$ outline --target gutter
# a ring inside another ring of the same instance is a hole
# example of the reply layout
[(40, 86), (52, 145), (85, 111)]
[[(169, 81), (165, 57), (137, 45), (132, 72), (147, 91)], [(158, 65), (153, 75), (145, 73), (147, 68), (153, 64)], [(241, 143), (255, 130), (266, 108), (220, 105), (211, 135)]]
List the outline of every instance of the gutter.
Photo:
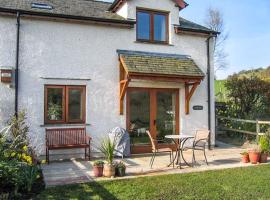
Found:
[(16, 41), (16, 53), (15, 70), (15, 115), (17, 118), (18, 114), (18, 91), (19, 75), (19, 56), (20, 40), (20, 14), (21, 16), (20, 12), (17, 12), (16, 18), (17, 20), (16, 26), (17, 24)]
[(43, 17), (47, 17), (63, 19), (81, 20), (86, 21), (100, 22), (107, 23), (111, 23), (125, 25), (132, 27), (136, 24), (136, 21), (134, 20), (126, 20), (112, 19), (100, 18), (92, 17), (78, 16), (72, 15), (58, 14), (41, 12), (29, 11), (17, 9), (14, 9), (0, 8), (0, 12), (15, 14), (20, 13), (20, 15), (38, 16)]
[(213, 38), (217, 37), (217, 35), (210, 34), (206, 41), (207, 45), (207, 84), (208, 106), (208, 128), (210, 131), (210, 135), (208, 141), (208, 147), (210, 151), (211, 149), (211, 136), (213, 133), (211, 131), (211, 125), (212, 127), (211, 119), (211, 91), (210, 87), (211, 89), (211, 69), (210, 52), (210, 40)]

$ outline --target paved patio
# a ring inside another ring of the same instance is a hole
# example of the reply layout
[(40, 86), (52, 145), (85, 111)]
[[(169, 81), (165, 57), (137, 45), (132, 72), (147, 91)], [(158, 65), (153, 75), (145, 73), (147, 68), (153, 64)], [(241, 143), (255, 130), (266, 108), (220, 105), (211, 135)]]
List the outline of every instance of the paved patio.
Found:
[[(206, 154), (208, 159), (209, 165), (207, 166), (204, 162), (204, 158), (202, 152), (198, 151), (196, 154), (197, 165), (194, 167), (183, 166), (182, 169), (170, 167), (167, 167), (169, 160), (169, 154), (164, 154), (156, 157), (152, 170), (149, 166), (149, 162), (151, 157), (151, 154), (145, 155), (132, 156), (131, 158), (126, 158), (123, 160), (127, 167), (127, 176), (123, 178), (131, 178), (141, 176), (146, 176), (166, 174), (175, 173), (184, 173), (197, 172), (201, 171), (210, 170), (230, 168), (237, 167), (249, 166), (252, 164), (245, 164), (241, 163), (241, 157), (240, 153), (246, 149), (230, 146), (223, 144), (219, 143), (219, 146), (212, 150), (208, 150)], [(93, 161), (86, 161), (75, 159), (70, 159), (72, 160), (58, 162), (60, 161), (51, 162), (50, 165), (44, 164), (42, 166), (43, 173), (45, 182), (47, 187), (58, 185), (89, 182), (89, 181), (108, 180), (108, 178), (94, 178), (92, 168)], [(184, 155), (187, 161), (191, 163), (191, 151), (186, 151)]]

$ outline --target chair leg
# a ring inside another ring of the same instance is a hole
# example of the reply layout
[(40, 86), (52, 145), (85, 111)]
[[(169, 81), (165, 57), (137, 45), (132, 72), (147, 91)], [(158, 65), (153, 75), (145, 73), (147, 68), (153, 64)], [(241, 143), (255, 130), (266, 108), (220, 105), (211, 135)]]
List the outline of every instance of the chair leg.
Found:
[(87, 148), (85, 148), (85, 161), (87, 158)]
[(208, 163), (205, 150), (205, 145), (204, 148), (204, 155), (206, 164), (208, 165)]
[(90, 162), (91, 156), (91, 147), (89, 143), (89, 151), (88, 158)]
[(195, 158), (195, 152), (193, 148), (192, 151), (192, 165), (194, 168), (195, 165), (195, 161), (196, 163)]
[(154, 152), (152, 156), (152, 161), (151, 159), (152, 162), (150, 164), (151, 170), (152, 168), (156, 154), (156, 152)]
[(49, 164), (50, 164), (49, 157), (49, 149), (46, 151), (48, 151), (47, 162)]
[(171, 163), (173, 160), (173, 169), (174, 167), (174, 156), (173, 151), (171, 152), (172, 156), (172, 160)]

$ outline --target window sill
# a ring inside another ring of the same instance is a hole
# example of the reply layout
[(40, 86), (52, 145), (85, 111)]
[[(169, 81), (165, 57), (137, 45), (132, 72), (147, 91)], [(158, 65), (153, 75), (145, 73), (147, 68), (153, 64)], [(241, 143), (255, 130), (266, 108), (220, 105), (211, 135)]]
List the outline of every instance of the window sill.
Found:
[(134, 43), (148, 44), (158, 45), (169, 46), (175, 46), (173, 44), (165, 43), (151, 42), (144, 41), (140, 41), (136, 40), (138, 41), (134, 41)]
[(91, 124), (43, 124), (39, 126), (42, 127), (78, 127), (87, 126), (91, 126)]

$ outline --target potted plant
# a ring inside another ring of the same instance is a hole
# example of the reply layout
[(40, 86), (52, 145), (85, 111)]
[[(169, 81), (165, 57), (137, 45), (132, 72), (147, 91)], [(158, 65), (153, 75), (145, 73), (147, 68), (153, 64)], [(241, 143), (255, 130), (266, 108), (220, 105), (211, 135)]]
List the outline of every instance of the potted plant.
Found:
[(249, 150), (249, 158), (251, 163), (253, 164), (257, 164), (258, 161), (259, 163), (260, 157), (260, 150), (256, 147)]
[(114, 157), (115, 143), (108, 138), (106, 139), (104, 139), (101, 145), (100, 149), (101, 151), (104, 155), (107, 162), (104, 166), (104, 168), (103, 173), (105, 177), (114, 177), (115, 175), (115, 167), (113, 161)]
[(120, 177), (121, 177), (125, 176), (126, 172), (126, 165), (121, 161), (117, 163), (116, 166), (116, 175)]
[(93, 165), (94, 176), (97, 177), (102, 177), (103, 175), (104, 162), (100, 160), (96, 161), (95, 161)]
[(245, 151), (246, 152), (243, 152), (241, 153), (242, 157), (242, 162), (245, 163), (249, 163), (250, 159), (249, 161), (249, 153)]
[(269, 149), (270, 149), (269, 138), (267, 135), (262, 135), (264, 136), (260, 136), (259, 142), (259, 146), (261, 151), (260, 159), (260, 163), (266, 163), (267, 161)]

